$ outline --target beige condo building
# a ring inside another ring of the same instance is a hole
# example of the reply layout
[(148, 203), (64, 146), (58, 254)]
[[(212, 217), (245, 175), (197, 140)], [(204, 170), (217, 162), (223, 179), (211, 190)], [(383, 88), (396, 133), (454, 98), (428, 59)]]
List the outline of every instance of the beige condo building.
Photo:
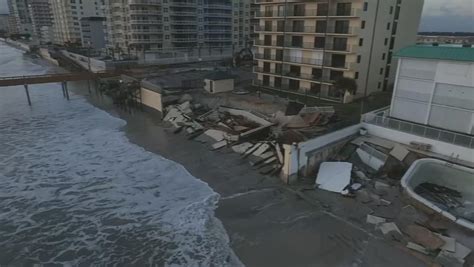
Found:
[(81, 18), (88, 17), (100, 17), (104, 16), (104, 0), (49, 0), (50, 2), (53, 19), (54, 43), (61, 45), (68, 42), (81, 44)]
[(353, 78), (357, 84), (356, 98), (376, 91), (391, 90), (397, 68), (396, 61), (392, 59), (393, 53), (403, 47), (415, 43), (424, 0), (317, 0), (313, 1), (291, 0), (255, 0), (260, 7), (256, 16), (259, 20), (259, 24), (256, 28), (257, 38), (255, 42), (257, 49), (256, 57), (258, 64), (254, 69), (256, 76), (254, 84), (273, 90), (308, 95), (339, 102), (347, 102), (351, 99), (344, 90), (335, 90), (334, 83), (341, 77)]

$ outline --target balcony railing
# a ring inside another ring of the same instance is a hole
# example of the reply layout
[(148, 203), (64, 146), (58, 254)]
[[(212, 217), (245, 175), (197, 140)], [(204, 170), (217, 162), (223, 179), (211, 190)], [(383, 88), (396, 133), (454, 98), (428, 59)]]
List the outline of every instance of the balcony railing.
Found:
[(336, 8), (328, 10), (320, 9), (312, 9), (298, 10), (294, 10), (290, 8), (290, 9), (286, 11), (286, 15), (284, 10), (263, 10), (265, 11), (257, 10), (255, 17), (262, 17), (271, 18), (273, 17), (278, 18), (285, 17), (327, 17), (325, 16), (332, 17), (358, 17), (361, 13), (361, 9), (350, 8), (346, 9), (338, 9)]
[(287, 69), (278, 70), (274, 69), (265, 69), (261, 67), (255, 67), (253, 72), (260, 73), (269, 74), (277, 76), (281, 76), (289, 78), (294, 78), (299, 79), (316, 82), (321, 82), (329, 84), (335, 83), (335, 79), (331, 79), (330, 77), (326, 75), (320, 76), (311, 74), (303, 73), (299, 73), (290, 71)]
[(453, 132), (415, 123), (413, 123), (393, 118), (386, 116), (388, 112), (389, 108), (379, 110), (375, 112), (365, 114), (361, 117), (363, 122), (411, 134), (435, 140), (469, 148), (474, 148), (474, 136)]

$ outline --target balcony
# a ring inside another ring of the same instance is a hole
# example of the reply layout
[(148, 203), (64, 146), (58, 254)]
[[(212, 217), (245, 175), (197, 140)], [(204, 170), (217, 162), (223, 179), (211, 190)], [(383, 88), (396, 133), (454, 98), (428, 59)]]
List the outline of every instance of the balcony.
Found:
[(327, 35), (356, 35), (359, 33), (359, 29), (361, 28), (353, 27), (329, 27), (327, 30)]
[[(389, 107), (388, 107), (362, 115), (362, 122), (381, 127), (398, 131), (417, 136), (442, 142), (464, 147), (467, 148), (474, 149), (474, 136), (465, 134), (462, 134), (425, 125), (414, 123), (393, 118), (388, 116), (389, 111)], [(393, 133), (394, 137), (397, 133)]]
[(135, 19), (131, 19), (130, 22), (130, 24), (140, 24), (149, 25), (151, 24), (156, 25), (161, 24), (161, 21), (159, 20), (153, 20), (147, 19), (149, 20), (144, 20), (140, 19), (140, 20)]
[(172, 25), (196, 25), (196, 20), (171, 20), (170, 23)]
[(339, 18), (348, 17), (346, 18), (355, 17), (359, 17), (361, 13), (361, 9), (352, 9), (354, 8), (346, 9), (338, 9), (337, 8), (328, 10), (320, 9), (290, 10), (292, 9), (286, 11), (286, 15), (284, 10), (266, 10), (262, 11), (260, 10), (256, 12), (255, 16), (258, 18), (281, 18), (286, 17), (290, 18), (295, 17), (293, 18), (308, 17), (324, 17), (328, 16), (330, 18)]
[(174, 42), (188, 43), (189, 42), (197, 42), (197, 38), (195, 37), (192, 38), (188, 37), (173, 37), (172, 40)]
[(129, 3), (129, 5), (148, 5), (161, 6), (161, 0), (130, 0)]
[(130, 11), (129, 9), (129, 14), (132, 15), (161, 15), (161, 11), (159, 10), (137, 10), (131, 9)]
[(282, 47), (284, 46), (284, 42), (270, 41), (272, 42), (265, 42), (264, 40), (256, 39), (255, 41), (255, 45), (260, 46), (269, 46), (278, 47)]
[(170, 7), (176, 6), (181, 7), (186, 7), (195, 6), (196, 4), (196, 2), (194, 1), (185, 1), (171, 0), (169, 4)]
[(160, 34), (162, 33), (162, 29), (130, 29), (130, 32), (133, 34), (142, 34), (140, 33), (147, 34)]
[(154, 39), (143, 39), (135, 38), (131, 38), (128, 40), (129, 44), (149, 44), (162, 43), (162, 39), (160, 38), (159, 40), (158, 38)]

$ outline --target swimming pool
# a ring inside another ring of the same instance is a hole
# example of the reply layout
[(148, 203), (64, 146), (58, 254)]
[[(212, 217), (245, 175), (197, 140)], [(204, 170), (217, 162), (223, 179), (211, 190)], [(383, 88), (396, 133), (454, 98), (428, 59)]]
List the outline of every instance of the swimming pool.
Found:
[[(437, 159), (421, 159), (414, 162), (402, 178), (401, 182), (402, 186), (410, 196), (441, 215), (458, 224), (474, 231), (474, 169), (469, 168), (459, 165), (453, 164)], [(444, 193), (429, 193), (433, 188)], [(452, 197), (443, 197), (448, 194)]]

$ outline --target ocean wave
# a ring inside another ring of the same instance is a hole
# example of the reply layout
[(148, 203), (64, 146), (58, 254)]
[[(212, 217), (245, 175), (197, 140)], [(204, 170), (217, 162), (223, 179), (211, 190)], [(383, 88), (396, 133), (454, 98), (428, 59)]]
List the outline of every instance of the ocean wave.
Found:
[(232, 266), (241, 265), (229, 246), (229, 239), (220, 221), (213, 216), (219, 197), (206, 183), (194, 177), (182, 166), (130, 143), (120, 128), (126, 123), (94, 107), (78, 96), (73, 96), (72, 102), (63, 100), (58, 85), (42, 85), (41, 89), (31, 93), (35, 99), (31, 108), (26, 105), (21, 86), (2, 90), (0, 100), (0, 265), (17, 266), (40, 264), (83, 266)]

